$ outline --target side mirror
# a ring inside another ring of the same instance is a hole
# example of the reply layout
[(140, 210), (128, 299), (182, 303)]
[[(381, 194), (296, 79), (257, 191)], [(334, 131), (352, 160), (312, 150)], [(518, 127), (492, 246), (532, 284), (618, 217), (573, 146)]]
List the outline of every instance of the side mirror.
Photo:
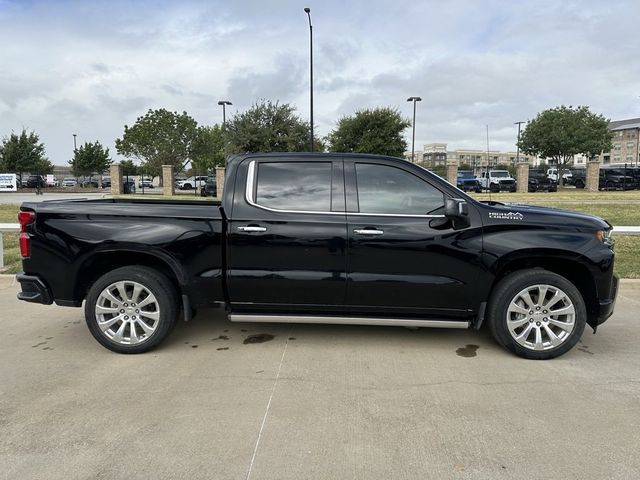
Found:
[(469, 212), (467, 203), (464, 199), (454, 198), (447, 198), (445, 202), (445, 208), (444, 213), (447, 218), (460, 219), (467, 217)]

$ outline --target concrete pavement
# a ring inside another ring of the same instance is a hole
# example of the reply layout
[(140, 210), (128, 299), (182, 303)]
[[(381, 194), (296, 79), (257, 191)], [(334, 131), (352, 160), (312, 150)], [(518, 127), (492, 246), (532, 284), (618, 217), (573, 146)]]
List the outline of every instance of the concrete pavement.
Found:
[[(594, 335), (586, 332), (579, 346), (560, 359), (542, 362), (524, 361), (500, 349), (486, 332), (427, 329), (412, 331), (403, 328), (257, 324), (230, 324), (218, 310), (203, 311), (190, 324), (181, 323), (162, 347), (145, 355), (127, 356), (110, 353), (93, 340), (84, 324), (83, 310), (26, 304), (15, 300), (16, 287), (8, 276), (0, 279), (0, 479), (164, 478), (205, 479), (536, 479), (640, 478), (640, 320), (640, 282), (623, 282), (615, 315)], [(243, 343), (250, 335), (274, 335), (262, 343)]]

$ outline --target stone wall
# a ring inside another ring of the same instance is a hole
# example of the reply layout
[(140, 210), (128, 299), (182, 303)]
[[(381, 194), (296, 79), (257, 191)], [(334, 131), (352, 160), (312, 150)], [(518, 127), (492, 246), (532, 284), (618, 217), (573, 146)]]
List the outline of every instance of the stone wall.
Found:
[(175, 189), (175, 180), (173, 166), (169, 165), (162, 165), (163, 190), (163, 195), (172, 196), (175, 192), (174, 187)]
[(528, 193), (528, 188), (529, 172), (530, 164), (527, 162), (521, 162), (516, 165), (517, 193)]
[(121, 195), (123, 192), (123, 176), (122, 174), (123, 170), (121, 164), (113, 164), (110, 166), (111, 188), (111, 195)]

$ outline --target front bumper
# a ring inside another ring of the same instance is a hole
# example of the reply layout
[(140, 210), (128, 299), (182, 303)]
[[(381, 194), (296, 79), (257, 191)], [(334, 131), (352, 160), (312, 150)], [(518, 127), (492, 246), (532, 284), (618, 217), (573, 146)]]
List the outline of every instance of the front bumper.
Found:
[(48, 305), (53, 303), (52, 295), (48, 287), (44, 282), (44, 281), (37, 276), (24, 274), (23, 272), (16, 275), (16, 280), (20, 283), (22, 291), (17, 294), (17, 299), (33, 303), (39, 303)]
[(617, 296), (619, 279), (617, 275), (613, 274), (612, 279), (611, 298), (602, 300), (599, 301), (599, 312), (596, 319), (596, 325), (599, 325), (603, 323), (612, 315), (614, 311), (616, 298)]

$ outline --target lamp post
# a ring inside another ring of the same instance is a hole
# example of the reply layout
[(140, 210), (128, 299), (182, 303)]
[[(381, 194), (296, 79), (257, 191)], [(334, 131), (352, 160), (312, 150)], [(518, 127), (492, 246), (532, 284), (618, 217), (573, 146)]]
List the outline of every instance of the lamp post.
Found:
[(223, 110), (223, 129), (226, 125), (226, 107), (227, 105), (231, 106), (232, 104), (230, 101), (226, 100), (220, 100), (222, 101), (218, 101), (218, 105), (221, 105)]
[(77, 150), (76, 141), (77, 134), (73, 133), (75, 134), (72, 134), (74, 142), (74, 154)]
[(516, 164), (520, 163), (519, 162), (519, 153), (520, 147), (519, 147), (521, 128), (521, 124), (526, 123), (522, 121), (517, 121), (519, 122), (514, 122), (514, 125), (518, 125), (517, 142), (517, 149)]
[(413, 111), (412, 134), (412, 156), (411, 154), (412, 163), (415, 163), (414, 153), (415, 137), (415, 130), (416, 108), (416, 102), (422, 101), (421, 97), (413, 96), (407, 99), (408, 102), (413, 102)]
[(313, 152), (314, 150), (314, 146), (313, 142), (314, 134), (313, 110), (314, 106), (313, 99), (313, 42), (312, 25), (309, 7), (305, 7), (304, 10), (308, 17), (309, 28), (310, 50), (310, 151)]

